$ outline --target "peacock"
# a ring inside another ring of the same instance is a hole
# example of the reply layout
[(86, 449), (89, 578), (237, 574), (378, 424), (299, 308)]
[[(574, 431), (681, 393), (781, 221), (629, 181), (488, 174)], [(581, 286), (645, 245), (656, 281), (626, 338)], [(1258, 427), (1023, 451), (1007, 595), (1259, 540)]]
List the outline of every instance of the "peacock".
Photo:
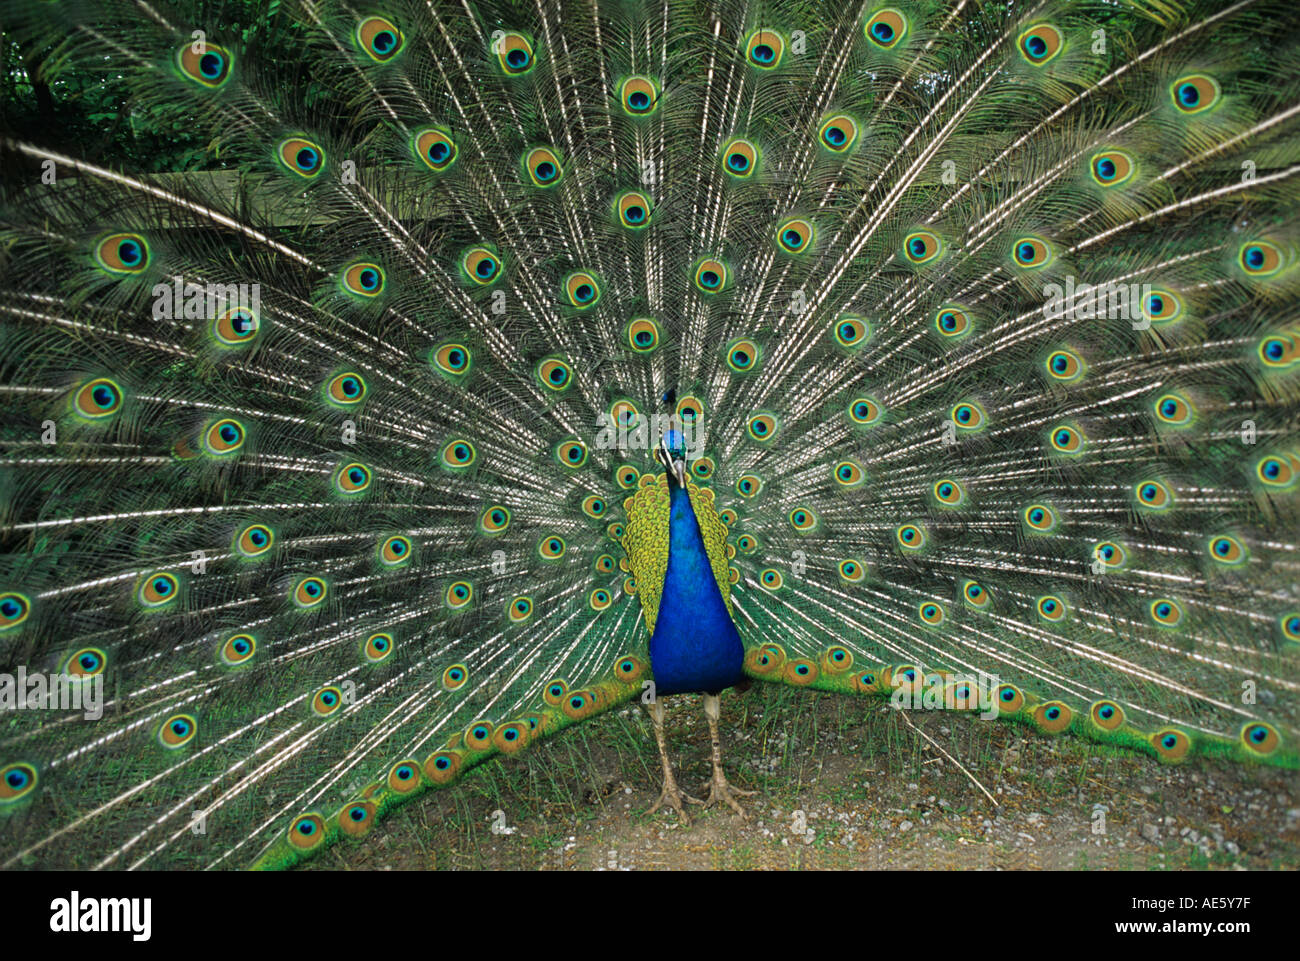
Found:
[[(727, 781), (719, 696), (762, 682), (950, 712), (1142, 753), (1154, 762), (1300, 766), (1300, 268), (1300, 10), (1288, 0), (856, 0), (464, 0), (13, 0), (1, 17), (8, 60), (0, 235), (0, 865), (6, 868), (290, 868), (334, 844), (360, 841), (397, 807), (613, 708), (644, 706), (663, 762), (662, 818), (688, 820), (694, 800), (745, 818), (745, 791)], [(690, 798), (673, 777), (664, 701), (702, 694), (714, 769), (707, 798)], [(104, 104), (90, 129), (13, 118), (91, 96)]]

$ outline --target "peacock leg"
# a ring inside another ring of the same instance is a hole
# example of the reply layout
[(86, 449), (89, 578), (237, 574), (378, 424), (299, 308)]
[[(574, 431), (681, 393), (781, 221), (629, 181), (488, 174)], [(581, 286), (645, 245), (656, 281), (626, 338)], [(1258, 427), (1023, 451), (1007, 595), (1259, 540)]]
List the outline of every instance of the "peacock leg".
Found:
[(720, 716), (720, 699), (718, 695), (704, 694), (704, 706), (711, 737), (713, 771), (710, 783), (710, 796), (704, 803), (706, 807), (725, 802), (743, 819), (747, 815), (736, 800), (735, 796), (753, 796), (756, 792), (735, 788), (729, 785), (723, 771), (718, 723)]
[(683, 805), (683, 799), (691, 803), (700, 804), (705, 803), (698, 799), (682, 793), (678, 788), (667, 753), (664, 732), (664, 710), (662, 702), (657, 699), (647, 706), (653, 725), (663, 769), (664, 784), (660, 797), (646, 814), (653, 814), (666, 802), (674, 809), (682, 822), (689, 823), (689, 818), (686, 814)]

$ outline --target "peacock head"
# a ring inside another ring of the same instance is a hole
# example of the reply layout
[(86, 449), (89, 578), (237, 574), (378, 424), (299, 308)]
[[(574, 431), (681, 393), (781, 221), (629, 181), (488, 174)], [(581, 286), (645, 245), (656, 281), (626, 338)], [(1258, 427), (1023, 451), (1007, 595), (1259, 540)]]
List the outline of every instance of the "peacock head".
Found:
[(656, 451), (656, 459), (663, 464), (671, 482), (675, 482), (680, 487), (686, 487), (686, 459), (687, 453), (685, 436), (679, 419), (675, 416), (670, 419), (668, 429), (661, 434), (659, 446)]

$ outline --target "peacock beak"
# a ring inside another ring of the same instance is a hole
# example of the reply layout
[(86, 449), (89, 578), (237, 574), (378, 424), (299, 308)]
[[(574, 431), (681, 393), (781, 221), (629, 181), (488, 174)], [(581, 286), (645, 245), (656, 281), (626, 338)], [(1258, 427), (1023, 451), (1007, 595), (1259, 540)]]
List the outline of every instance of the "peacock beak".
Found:
[(675, 458), (665, 439), (661, 438), (657, 453), (659, 459), (676, 480), (681, 487), (686, 488), (686, 465), (684, 460)]

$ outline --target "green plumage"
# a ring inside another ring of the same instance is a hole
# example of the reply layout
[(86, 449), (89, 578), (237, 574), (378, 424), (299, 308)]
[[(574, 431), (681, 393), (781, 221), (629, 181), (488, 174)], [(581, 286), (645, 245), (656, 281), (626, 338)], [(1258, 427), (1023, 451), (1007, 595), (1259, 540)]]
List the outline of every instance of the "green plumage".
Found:
[[(760, 680), (990, 715), (1179, 762), (1205, 756), (1300, 768), (1300, 563), (1297, 559), (1300, 165), (1300, 19), (1291, 3), (859, 3), (415, 3), (58, 3), (6, 3), (5, 36), (27, 70), (14, 107), (87, 89), (111, 101), (134, 146), (107, 120), (80, 143), (37, 120), (4, 131), (0, 314), (0, 673), (62, 677), (71, 692), (102, 692), (102, 719), (68, 706), (6, 711), (0, 731), (0, 867), (286, 867), (336, 840), (364, 837), (393, 807), (642, 693), (668, 556), (668, 485), (654, 452), (667, 413), (687, 425), (691, 498), (714, 575), (745, 646), (745, 673)], [(172, 143), (182, 172), (153, 173), (150, 143)]]

